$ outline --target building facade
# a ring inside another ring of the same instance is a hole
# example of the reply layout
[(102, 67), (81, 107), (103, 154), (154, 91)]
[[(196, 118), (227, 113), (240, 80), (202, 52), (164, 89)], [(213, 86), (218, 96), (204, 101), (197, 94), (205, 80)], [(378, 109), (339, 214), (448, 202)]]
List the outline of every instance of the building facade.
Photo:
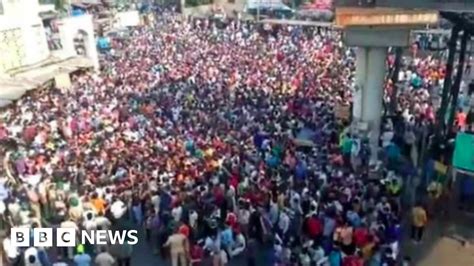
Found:
[(0, 0), (0, 76), (5, 75), (14, 75), (14, 73), (21, 72), (26, 68), (39, 68), (45, 64), (47, 65), (59, 60), (80, 56), (90, 59), (95, 69), (98, 70), (99, 66), (94, 31), (93, 15), (86, 14), (79, 16), (70, 16), (62, 18), (58, 16), (53, 19), (58, 31), (59, 41), (60, 45), (53, 50), (49, 42), (48, 36), (51, 35), (51, 28), (45, 26), (44, 20), (39, 13), (50, 12), (54, 13), (54, 5), (39, 4), (38, 0)]
[(12, 69), (19, 68), (24, 66), (33, 65), (47, 59), (49, 55), (49, 51), (41, 18), (39, 17), (40, 7), (38, 0), (0, 0), (0, 74)]

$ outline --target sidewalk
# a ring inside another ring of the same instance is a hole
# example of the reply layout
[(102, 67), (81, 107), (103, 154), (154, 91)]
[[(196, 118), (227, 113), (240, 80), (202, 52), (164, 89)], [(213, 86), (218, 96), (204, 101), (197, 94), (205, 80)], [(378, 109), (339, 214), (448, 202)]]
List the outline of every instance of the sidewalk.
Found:
[[(447, 218), (439, 217), (429, 222), (428, 226), (424, 234), (423, 243), (417, 244), (410, 240), (408, 227), (405, 238), (402, 244), (402, 248), (403, 256), (410, 256), (412, 260), (412, 265), (423, 266), (454, 266), (473, 265), (474, 259), (474, 230), (472, 229), (474, 225), (474, 215), (458, 211), (453, 205), (450, 216)], [(445, 203), (452, 205), (452, 203)]]

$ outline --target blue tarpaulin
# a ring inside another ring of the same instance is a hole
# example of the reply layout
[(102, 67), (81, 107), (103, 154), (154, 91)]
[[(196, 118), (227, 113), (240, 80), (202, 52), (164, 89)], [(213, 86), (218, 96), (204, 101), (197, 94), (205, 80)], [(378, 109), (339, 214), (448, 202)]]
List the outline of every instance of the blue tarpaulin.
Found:
[(85, 11), (83, 9), (77, 8), (73, 8), (72, 12), (71, 13), (72, 16), (80, 16), (85, 14)]
[(109, 49), (110, 47), (110, 42), (108, 38), (104, 37), (100, 37), (97, 42), (98, 47), (101, 49)]

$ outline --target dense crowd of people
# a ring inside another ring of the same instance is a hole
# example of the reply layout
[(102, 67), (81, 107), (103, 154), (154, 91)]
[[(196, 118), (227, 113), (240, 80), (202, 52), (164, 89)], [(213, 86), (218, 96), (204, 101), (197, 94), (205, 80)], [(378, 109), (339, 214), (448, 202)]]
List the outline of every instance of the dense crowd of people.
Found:
[[(351, 105), (355, 63), (354, 51), (342, 45), (340, 33), (333, 30), (293, 26), (263, 27), (258, 24), (234, 20), (224, 23), (201, 19), (184, 20), (172, 14), (162, 14), (152, 26), (133, 28), (129, 39), (112, 39), (112, 50), (108, 52), (100, 73), (82, 73), (75, 77), (71, 90), (52, 89), (27, 95), (1, 113), (0, 138), (6, 146), (5, 171), (12, 178), (3, 180), (0, 206), (4, 228), (11, 226), (43, 227), (52, 226), (90, 230), (103, 229), (143, 228), (146, 238), (158, 256), (171, 259), (173, 265), (225, 265), (239, 259), (250, 265), (280, 265), (328, 265), (332, 266), (397, 265), (400, 254), (402, 178), (413, 174), (414, 163), (409, 158), (418, 145), (416, 125), (435, 119), (428, 93), (442, 81), (441, 63), (423, 60), (407, 62), (401, 78), (408, 88), (403, 94), (417, 97), (399, 97), (402, 121), (385, 120), (378, 171), (368, 167), (369, 150), (366, 139), (349, 128), (350, 118), (335, 117), (335, 107)], [(58, 250), (59, 261), (66, 263), (72, 261), (77, 265), (131, 265), (133, 245), (86, 246)], [(55, 260), (50, 251), (37, 248), (19, 249), (11, 246), (8, 232), (2, 245), (9, 265), (50, 265)], [(417, 205), (413, 239), (420, 241), (427, 219), (423, 208)]]

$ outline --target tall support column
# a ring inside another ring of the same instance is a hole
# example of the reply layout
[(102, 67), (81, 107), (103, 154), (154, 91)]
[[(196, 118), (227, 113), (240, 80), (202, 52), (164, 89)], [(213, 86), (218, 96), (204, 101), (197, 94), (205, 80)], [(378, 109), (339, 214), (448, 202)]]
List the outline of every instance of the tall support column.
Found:
[(448, 134), (453, 127), (453, 126), (457, 109), (458, 100), (462, 79), (464, 72), (465, 59), (466, 57), (467, 42), (471, 35), (466, 31), (464, 31), (463, 36), (461, 42), (461, 49), (458, 62), (457, 71), (452, 89), (451, 105), (452, 109), (451, 109), (447, 127)]
[(392, 91), (390, 96), (390, 100), (389, 113), (394, 114), (396, 113), (397, 107), (398, 86), (398, 82), (399, 74), (401, 66), (403, 54), (403, 48), (401, 47), (396, 47), (395, 50), (395, 60), (391, 79), (392, 81), (393, 86)]
[(446, 125), (445, 120), (446, 111), (449, 103), (449, 93), (451, 88), (452, 82), (452, 75), (454, 67), (455, 56), (456, 52), (457, 41), (459, 36), (460, 29), (457, 25), (452, 29), (451, 35), (448, 46), (449, 46), (449, 52), (447, 61), (446, 66), (446, 72), (443, 87), (441, 103), (440, 109), (438, 110), (437, 117), (437, 122), (438, 124), (436, 128), (436, 134), (435, 134), (437, 141), (440, 136), (444, 131)]
[(366, 84), (364, 88), (363, 99), (364, 106), (362, 112), (362, 121), (367, 123), (369, 127), (369, 140), (371, 153), (370, 162), (375, 163), (378, 158), (381, 119), (383, 106), (383, 95), (384, 91), (383, 88), (386, 69), (386, 65), (387, 47), (372, 47), (368, 48), (366, 80)]
[(360, 121), (362, 118), (362, 114), (364, 106), (363, 100), (364, 88), (364, 84), (366, 83), (367, 65), (367, 48), (363, 47), (357, 47), (356, 50), (356, 60), (355, 87), (353, 103), (353, 117), (355, 121)]

